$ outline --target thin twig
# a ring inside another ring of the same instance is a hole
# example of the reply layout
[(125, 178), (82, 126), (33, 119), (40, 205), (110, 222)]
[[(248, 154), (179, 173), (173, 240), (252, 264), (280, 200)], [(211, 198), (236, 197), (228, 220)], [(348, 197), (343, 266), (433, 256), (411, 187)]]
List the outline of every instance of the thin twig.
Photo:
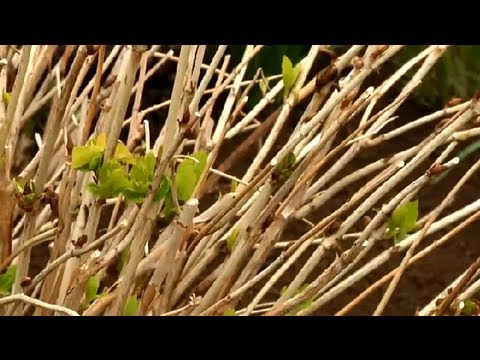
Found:
[(125, 221), (118, 225), (113, 229), (88, 245), (83, 248), (73, 248), (63, 254), (52, 262), (36, 276), (28, 287), (27, 291), (31, 290), (50, 273), (56, 268), (65, 262), (69, 259), (73, 257), (78, 257), (100, 247), (105, 241), (112, 237), (116, 235), (127, 226), (127, 222)]
[(71, 316), (81, 316), (77, 312), (62, 306), (49, 304), (34, 298), (28, 296), (24, 294), (16, 294), (0, 298), (0, 305), (6, 304), (14, 302), (22, 302), (28, 304), (34, 305), (34, 306), (61, 313)]

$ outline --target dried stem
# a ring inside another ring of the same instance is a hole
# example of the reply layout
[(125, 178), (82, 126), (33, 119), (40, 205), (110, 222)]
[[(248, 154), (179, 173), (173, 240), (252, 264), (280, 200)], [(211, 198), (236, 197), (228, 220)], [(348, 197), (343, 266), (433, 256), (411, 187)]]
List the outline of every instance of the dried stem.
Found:
[(56, 312), (65, 314), (71, 316), (80, 316), (78, 313), (70, 309), (61, 306), (49, 304), (34, 298), (27, 296), (23, 294), (15, 294), (1, 298), (0, 299), (0, 305), (6, 304), (14, 302), (21, 302)]
[(458, 192), (466, 182), (480, 166), (480, 160), (473, 165), (448, 194), (442, 201), (440, 205), (431, 213), (418, 238), (410, 247), (396, 272), (396, 273), (385, 293), (374, 314), (375, 317), (381, 315), (400, 279), (416, 249), (425, 236), (429, 228), (436, 219), (449, 204), (451, 200)]
[[(480, 212), (477, 212), (466, 219), (456, 226), (446, 234), (418, 253), (408, 261), (408, 266), (410, 266), (430, 253), (435, 249), (444, 244), (448, 241), (453, 239), (456, 235), (462, 231), (467, 227), (480, 219)], [(337, 316), (341, 316), (345, 315), (375, 291), (385, 284), (386, 282), (391, 280), (395, 274), (397, 269), (394, 269), (370, 286), (342, 309), (335, 314)]]

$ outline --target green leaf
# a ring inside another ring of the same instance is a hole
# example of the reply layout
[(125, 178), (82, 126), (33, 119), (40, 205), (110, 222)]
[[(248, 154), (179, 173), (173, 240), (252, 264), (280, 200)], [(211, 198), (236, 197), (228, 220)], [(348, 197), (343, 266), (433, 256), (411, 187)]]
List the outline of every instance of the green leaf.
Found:
[(131, 201), (135, 203), (142, 203), (145, 199), (146, 196), (148, 192), (148, 183), (146, 184), (138, 182), (130, 182), (127, 188), (125, 189), (124, 189), (123, 193), (126, 199)]
[(236, 316), (236, 312), (235, 309), (231, 308), (228, 308), (224, 311), (223, 316)]
[(14, 284), (16, 275), (17, 267), (16, 265), (12, 265), (7, 268), (6, 273), (0, 274), (0, 296), (7, 296), (11, 294), (11, 292), (13, 285)]
[(96, 171), (100, 165), (106, 146), (106, 134), (101, 134), (94, 138), (89, 140), (85, 146), (75, 146), (72, 150), (72, 168), (75, 169), (85, 171)]
[(288, 91), (291, 89), (294, 83), (293, 74), (293, 65), (291, 61), (288, 57), (284, 55), (283, 57), (282, 66), (282, 75), (285, 89)]
[(142, 203), (145, 199), (146, 195), (146, 191), (141, 191), (136, 188), (131, 187), (127, 187), (123, 192), (124, 195), (126, 199), (133, 202), (138, 204)]
[(294, 153), (293, 152), (289, 152), (276, 166), (276, 170), (280, 172), (284, 171), (285, 170), (290, 170), (296, 162), (296, 157)]
[(300, 73), (302, 66), (301, 68), (301, 63), (296, 64), (293, 70), (294, 78), (295, 78), (295, 82), (296, 82)]
[(12, 181), (15, 193), (23, 195), (26, 182), (24, 181), (26, 180), (21, 177), (17, 177), (12, 180)]
[(5, 92), (3, 94), (3, 102), (4, 102), (6, 106), (8, 106), (11, 100), (11, 93)]
[(116, 147), (115, 152), (113, 159), (117, 160), (125, 164), (134, 164), (136, 163), (136, 159), (131, 153), (128, 149), (126, 145), (119, 141)]
[(284, 55), (283, 57), (282, 66), (282, 74), (284, 85), (286, 95), (287, 94), (292, 90), (295, 84), (299, 74), (300, 73), (301, 65), (300, 63), (293, 67), (293, 65), (291, 61), (288, 57)]
[(195, 163), (190, 159), (186, 159), (181, 162), (177, 168), (176, 179), (176, 184), (177, 196), (179, 200), (185, 201), (189, 200), (195, 188), (197, 177), (196, 179)]
[(123, 316), (136, 316), (137, 314), (139, 303), (139, 301), (135, 295), (131, 296), (130, 296), (125, 304), (125, 306), (123, 312)]
[(147, 183), (152, 181), (154, 176), (154, 172), (156, 160), (154, 154), (150, 152), (144, 156), (137, 159), (135, 164), (132, 168), (130, 172), (130, 180), (137, 181), (143, 183)]
[(93, 276), (88, 279), (86, 285), (86, 293), (85, 300), (87, 304), (91, 304), (97, 297), (97, 293), (100, 285), (100, 283), (97, 277)]
[(235, 228), (233, 228), (229, 236), (226, 241), (227, 245), (227, 248), (231, 254), (234, 249), (237, 241), (237, 239), (239, 234), (239, 230)]
[(268, 87), (269, 82), (268, 79), (264, 78), (259, 82), (259, 86), (261, 90), (263, 97), (267, 93)]
[(117, 270), (119, 274), (122, 272), (129, 255), (129, 250), (130, 249), (126, 248), (120, 254), (119, 260), (117, 266)]
[(164, 200), (164, 206), (162, 212), (164, 217), (167, 217), (173, 213), (176, 213), (177, 211), (176, 205), (175, 204), (171, 196), (167, 196)]
[(418, 210), (418, 200), (413, 201), (405, 203), (405, 204), (396, 208), (393, 212), (391, 216), (388, 221), (388, 227), (387, 238), (394, 238), (395, 243), (398, 243), (404, 239), (410, 231), (414, 230), (415, 228), (419, 213)]
[(105, 199), (110, 198), (117, 196), (125, 190), (130, 184), (126, 173), (123, 166), (119, 163), (113, 160), (105, 162), (98, 171), (98, 184), (93, 183), (89, 184), (88, 189), (94, 194), (100, 197)]
[(166, 198), (169, 193), (170, 193), (171, 187), (171, 180), (168, 176), (164, 175), (163, 174), (161, 183), (155, 195), (154, 200), (155, 201), (159, 201), (162, 199)]
[[(308, 309), (313, 303), (313, 299), (312, 298), (308, 298), (293, 309), (289, 312), (288, 311), (287, 316), (291, 316), (296, 315), (299, 311)], [(295, 295), (297, 295), (301, 293), (307, 289), (309, 285), (310, 284), (306, 283), (299, 287), (296, 292)], [(282, 296), (285, 291), (286, 291), (287, 287), (283, 287), (281, 292)]]
[(468, 316), (472, 316), (479, 313), (479, 308), (477, 304), (473, 301), (471, 300), (467, 300), (465, 301), (464, 302), (464, 307), (462, 308), (461, 313)]
[(200, 150), (189, 156), (195, 158), (197, 162), (192, 159), (188, 158), (185, 159), (178, 165), (176, 175), (176, 184), (177, 196), (179, 200), (184, 201), (189, 200), (202, 173), (206, 165), (207, 159), (207, 155), (204, 150)]
[(128, 179), (125, 172), (124, 167), (118, 163), (112, 160), (110, 160), (101, 167), (99, 171), (99, 179), (100, 183), (107, 187), (111, 190), (113, 196), (115, 196), (122, 192), (128, 185)]
[(275, 176), (278, 177), (279, 181), (282, 182), (289, 178), (293, 172), (294, 166), (296, 162), (296, 157), (294, 153), (290, 152), (276, 165), (274, 173)]
[(104, 151), (106, 148), (107, 137), (105, 133), (101, 133), (96, 137), (90, 140), (87, 144), (88, 145), (92, 145), (97, 147)]
[(21, 177), (17, 177), (12, 179), (12, 183), (14, 192), (16, 196), (19, 200), (24, 206), (28, 206), (33, 204), (37, 197), (34, 181), (32, 180), (27, 181)]
[(94, 145), (90, 145), (86, 146), (75, 146), (72, 151), (72, 168), (74, 169), (86, 171), (96, 171), (102, 159), (104, 150)]
[(301, 286), (300, 287), (297, 291), (296, 293), (297, 295), (306, 290), (310, 284), (308, 283), (306, 283)]
[(197, 181), (199, 179), (202, 173), (205, 168), (207, 161), (207, 154), (204, 150), (200, 150), (196, 152), (195, 152), (190, 156), (194, 158), (199, 162), (195, 164), (195, 172), (197, 177)]
[[(309, 284), (310, 283), (306, 283), (299, 287), (295, 293), (296, 296), (308, 288)], [(288, 286), (283, 286), (280, 291), (280, 294), (283, 295), (286, 291), (288, 288)]]
[(232, 193), (236, 192), (236, 190), (238, 186), (238, 182), (236, 180), (232, 179), (230, 188), (230, 192), (232, 192)]
[[(143, 202), (148, 193), (153, 180), (156, 160), (152, 152), (149, 152), (146, 156), (138, 158), (135, 165), (132, 168), (129, 175), (130, 179), (129, 186), (124, 190), (124, 194), (127, 199), (134, 202), (139, 203)], [(171, 182), (170, 178), (164, 175), (160, 184), (159, 188), (155, 194), (154, 201), (158, 201), (161, 199), (166, 197), (171, 187)]]
[(22, 202), (24, 207), (32, 206), (34, 203), (36, 198), (36, 194), (35, 193), (31, 193), (27, 195), (24, 195), (22, 198)]
[(313, 303), (313, 299), (310, 298), (306, 300), (299, 305), (299, 310), (305, 310), (309, 308)]

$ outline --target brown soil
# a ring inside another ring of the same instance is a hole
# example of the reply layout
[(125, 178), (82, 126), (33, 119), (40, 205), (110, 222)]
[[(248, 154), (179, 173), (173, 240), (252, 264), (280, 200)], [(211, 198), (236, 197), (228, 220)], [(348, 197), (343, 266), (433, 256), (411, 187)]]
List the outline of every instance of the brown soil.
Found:
[[(406, 270), (383, 315), (412, 315), (426, 304), (463, 272), (480, 256), (480, 244), (474, 234), (480, 231), (480, 223), (477, 222), (466, 229), (445, 245), (438, 248)], [(434, 126), (425, 126), (417, 130), (409, 132), (378, 148), (367, 151), (349, 165), (344, 172), (349, 173), (382, 157), (390, 155), (419, 143), (423, 139), (433, 130)], [(442, 201), (445, 196), (478, 158), (478, 154), (474, 154), (463, 162), (442, 181), (434, 187), (426, 188), (419, 193), (420, 216), (425, 215)], [(371, 285), (400, 264), (404, 253), (401, 253), (357, 283), (322, 308), (316, 315), (333, 315)], [(468, 182), (442, 216), (458, 209), (478, 199), (480, 182), (480, 175), (476, 174)], [(361, 181), (339, 195), (312, 217), (312, 220), (322, 218), (343, 204), (362, 185)], [(350, 315), (371, 315), (374, 311), (388, 285), (385, 285), (351, 311)], [(397, 124), (402, 124), (425, 115), (425, 109), (410, 103), (400, 110)], [(313, 251), (312, 249), (293, 267), (293, 271), (286, 275), (269, 297), (272, 302), (277, 298), (281, 288), (293, 279)], [(305, 225), (300, 223), (285, 234), (285, 239), (296, 239), (307, 230)], [(309, 281), (315, 279), (331, 262), (336, 254), (331, 253), (310, 277)], [(437, 151), (429, 158), (429, 164), (424, 165), (406, 179), (410, 181), (423, 173), (441, 151)], [(383, 241), (375, 248), (370, 256), (359, 264), (358, 268), (391, 245)], [(417, 252), (449, 231), (450, 227), (424, 240)]]
[[(383, 315), (413, 315), (415, 311), (425, 305), (471, 265), (480, 255), (480, 243), (474, 234), (480, 231), (480, 223), (477, 222), (466, 229), (446, 244), (438, 248), (409, 268), (405, 273)], [(420, 216), (424, 215), (438, 205), (459, 180), (478, 158), (478, 154), (474, 154), (463, 162), (442, 181), (434, 187), (426, 188), (419, 193)], [(334, 300), (323, 309), (322, 314), (331, 314), (340, 309), (366, 288), (397, 266), (401, 261), (403, 254), (398, 254), (395, 259), (386, 264), (349, 289), (340, 297)], [(478, 199), (480, 182), (480, 175), (474, 174), (462, 189), (451, 205), (443, 212), (442, 217)], [(433, 126), (426, 126), (418, 130), (409, 132), (379, 149), (391, 154), (413, 144), (418, 143), (433, 130)], [(368, 315), (373, 313), (388, 284), (381, 288), (352, 311), (350, 315)], [(401, 111), (399, 122), (404, 123), (424, 115), (423, 109), (411, 104)], [(423, 248), (446, 233), (452, 226), (424, 240), (419, 250)], [(413, 176), (418, 177), (425, 168), (416, 170)], [(437, 150), (430, 158), (430, 164), (439, 153)], [(375, 255), (386, 248), (386, 244), (376, 251)], [(373, 154), (369, 154), (372, 158), (377, 159)]]
[[(412, 315), (425, 305), (464, 271), (480, 256), (480, 244), (473, 235), (480, 230), (480, 223), (475, 223), (466, 229), (445, 245), (438, 248), (429, 255), (417, 262), (405, 272), (383, 315)], [(407, 133), (379, 147), (364, 152), (345, 168), (340, 177), (379, 159), (396, 153), (419, 143), (434, 130), (434, 124), (422, 127)], [(473, 154), (463, 162), (443, 180), (439, 184), (423, 189), (419, 195), (420, 216), (425, 215), (442, 201), (445, 196), (478, 158), (478, 154)], [(322, 308), (316, 315), (333, 315), (380, 278), (400, 264), (405, 253), (401, 253), (357, 283)], [(480, 182), (480, 175), (473, 175), (452, 203), (442, 215), (452, 212), (478, 199)], [(319, 220), (338, 208), (352, 196), (363, 183), (359, 182), (344, 191), (309, 218), (313, 221)], [(302, 257), (267, 295), (263, 301), (273, 301), (277, 299), (283, 286), (288, 284), (298, 272), (313, 252), (312, 248)], [(407, 103), (398, 111), (399, 119), (395, 121), (395, 126), (403, 125), (424, 115), (430, 111), (414, 103)], [(350, 315), (372, 315), (387, 286), (385, 285), (351, 311)], [(417, 169), (396, 189), (389, 194), (386, 199), (424, 172), (444, 149), (443, 147), (433, 153), (425, 164)], [(308, 226), (301, 221), (289, 227), (281, 240), (297, 239), (308, 230)], [(331, 252), (318, 266), (315, 272), (309, 277), (308, 282), (314, 280), (334, 259), (335, 253)], [(232, 172), (237, 176), (241, 176), (254, 158), (254, 151)], [(378, 245), (367, 258), (357, 265), (356, 269), (391, 245), (384, 242)], [(453, 227), (449, 227), (425, 239), (417, 251), (419, 251)], [(285, 138), (293, 128), (294, 119), (284, 133)], [(338, 135), (343, 140), (351, 128)], [(226, 147), (233, 149), (236, 144), (230, 144)], [(280, 253), (271, 254), (272, 259)], [(252, 290), (251, 295), (258, 289), (258, 287)], [(455, 156), (455, 151), (450, 157)]]

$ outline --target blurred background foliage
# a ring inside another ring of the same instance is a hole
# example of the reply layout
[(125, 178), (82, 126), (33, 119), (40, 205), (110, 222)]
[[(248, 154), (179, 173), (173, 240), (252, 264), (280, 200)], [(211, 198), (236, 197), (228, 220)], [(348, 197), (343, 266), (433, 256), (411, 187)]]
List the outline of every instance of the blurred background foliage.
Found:
[[(294, 64), (298, 63), (301, 59), (307, 55), (310, 46), (306, 45), (266, 45), (249, 65), (246, 74), (246, 78), (249, 79), (253, 78), (258, 68), (262, 68), (265, 77), (282, 73), (282, 69), (281, 67), (283, 56), (286, 55), (292, 62)], [(231, 60), (233, 64), (238, 64), (241, 60), (245, 47), (241, 45), (235, 45), (230, 47)], [(257, 86), (250, 92), (248, 105), (251, 109), (260, 100), (262, 95), (260, 88)], [(281, 101), (281, 97), (277, 97), (277, 101)]]
[[(466, 99), (472, 96), (476, 90), (480, 89), (480, 46), (476, 45), (455, 45), (450, 47), (443, 56), (430, 72), (416, 92), (415, 99), (421, 104), (430, 107), (436, 107), (441, 106), (453, 97), (458, 97)], [(403, 62), (412, 57), (425, 48), (425, 46), (415, 45), (410, 45), (405, 47), (396, 59), (397, 62)]]
[[(465, 99), (471, 97), (476, 90), (480, 88), (480, 45), (456, 45), (450, 47), (439, 62), (437, 63), (414, 93), (413, 100), (420, 105), (430, 108), (436, 108), (441, 107), (453, 97), (459, 97)], [(287, 55), (294, 65), (308, 53), (309, 45), (267, 45), (258, 54), (247, 70), (246, 78), (252, 78), (258, 68), (262, 68), (265, 76), (281, 74), (281, 64), (283, 55)], [(398, 66), (417, 54), (426, 47), (422, 45), (407, 45), (399, 54), (392, 59), (392, 65)], [(238, 64), (241, 59), (245, 46), (241, 45), (229, 46), (231, 58), (231, 64)], [(261, 95), (260, 90), (257, 86), (251, 96), (251, 103), (255, 103)], [(333, 50), (340, 54), (346, 46), (333, 46)], [(215, 48), (211, 48), (209, 52), (214, 53)], [(404, 81), (408, 81), (407, 77)]]

